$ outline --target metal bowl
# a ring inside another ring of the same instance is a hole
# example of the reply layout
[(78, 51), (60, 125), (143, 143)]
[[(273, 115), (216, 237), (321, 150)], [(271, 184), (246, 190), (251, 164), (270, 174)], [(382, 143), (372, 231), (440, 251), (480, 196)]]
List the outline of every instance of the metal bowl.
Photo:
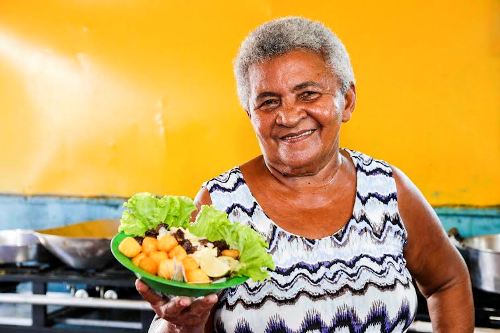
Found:
[(500, 234), (493, 234), (491, 235), (487, 235), (479, 236), (468, 238), (464, 240), (464, 244), (469, 247), (475, 249), (483, 251), (491, 252), (496, 253), (500, 253)]
[(466, 259), (471, 277), (472, 285), (479, 289), (494, 293), (500, 294), (500, 234), (490, 235), (478, 236), (470, 238), (466, 238), (463, 242), (463, 247), (466, 253)]
[(33, 230), (15, 229), (10, 230), (0, 230), (0, 264), (13, 263), (18, 263), (35, 260), (37, 259), (37, 248), (39, 243), (38, 239), (35, 235)]
[(101, 269), (111, 262), (113, 258), (110, 249), (110, 241), (117, 232), (120, 221), (112, 220), (99, 220), (79, 223), (56, 228), (40, 230), (35, 233), (38, 237), (40, 241), (47, 249), (64, 263), (72, 268), (81, 269)]

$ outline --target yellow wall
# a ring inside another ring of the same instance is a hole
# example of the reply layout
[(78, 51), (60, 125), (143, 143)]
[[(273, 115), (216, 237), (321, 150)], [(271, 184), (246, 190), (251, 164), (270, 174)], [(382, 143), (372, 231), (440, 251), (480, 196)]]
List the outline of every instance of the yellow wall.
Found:
[(460, 204), (483, 205), (500, 204), (500, 1), (447, 0), (430, 2), (412, 1), (325, 1), (321, 3), (278, 1), (222, 1), (58, 0), (30, 1), (2, 0), (0, 7), (0, 192), (100, 195), (129, 195), (137, 191), (194, 195), (202, 181), (257, 154), (258, 148), (245, 115), (238, 104), (233, 81), (231, 64), (240, 42), (250, 29), (271, 18), (286, 15), (301, 15), (324, 21), (342, 38), (350, 52), (357, 78), (358, 104), (352, 121), (343, 130), (343, 145), (387, 160), (403, 169), (416, 183), (433, 204)]

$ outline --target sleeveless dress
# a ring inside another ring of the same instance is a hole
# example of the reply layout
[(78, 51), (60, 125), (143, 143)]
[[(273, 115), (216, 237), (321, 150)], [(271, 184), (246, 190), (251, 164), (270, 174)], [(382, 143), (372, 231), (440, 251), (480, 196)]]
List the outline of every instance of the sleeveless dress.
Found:
[(250, 280), (239, 286), (225, 290), (219, 297), (214, 320), (214, 328), (216, 333), (281, 333), (324, 332), (334, 333), (405, 332), (413, 321), (417, 306), (417, 296), (402, 252), (407, 240), (407, 232), (399, 216), (396, 193), (396, 186), (391, 167), (384, 161), (376, 160), (364, 154), (347, 149), (356, 168), (356, 197), (352, 216), (343, 227), (332, 235), (319, 239), (310, 239), (287, 232), (274, 223), (265, 213), (250, 191), (239, 168), (235, 168), (203, 184), (210, 194), (213, 205), (228, 214), (230, 220), (246, 224), (264, 236), (269, 244), (268, 252), (272, 255), (277, 269), (270, 273), (270, 279), (257, 283)]

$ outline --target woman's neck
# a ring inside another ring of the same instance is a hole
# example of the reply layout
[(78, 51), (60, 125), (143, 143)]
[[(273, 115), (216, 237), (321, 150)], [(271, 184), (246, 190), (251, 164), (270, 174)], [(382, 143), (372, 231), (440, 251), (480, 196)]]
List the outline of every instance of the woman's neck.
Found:
[(266, 160), (265, 157), (262, 157), (262, 167), (266, 169), (269, 176), (271, 177), (281, 185), (288, 188), (306, 190), (312, 190), (321, 189), (335, 184), (336, 181), (339, 177), (345, 157), (340, 152), (339, 148), (336, 148), (330, 158), (320, 167), (315, 170), (305, 168), (293, 173), (285, 172), (278, 167), (274, 167), (273, 164)]

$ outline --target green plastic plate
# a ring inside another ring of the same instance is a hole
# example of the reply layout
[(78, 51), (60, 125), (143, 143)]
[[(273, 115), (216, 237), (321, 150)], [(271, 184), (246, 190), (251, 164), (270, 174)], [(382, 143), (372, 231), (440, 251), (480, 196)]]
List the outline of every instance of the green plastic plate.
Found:
[(127, 235), (123, 233), (119, 233), (111, 240), (111, 250), (115, 258), (124, 266), (131, 271), (135, 273), (136, 276), (147, 284), (151, 288), (166, 295), (186, 296), (197, 297), (219, 292), (224, 289), (239, 285), (245, 282), (249, 278), (245, 276), (234, 277), (220, 283), (202, 284), (193, 284), (165, 279), (147, 272), (132, 263), (131, 259), (122, 254), (118, 249), (120, 243)]

